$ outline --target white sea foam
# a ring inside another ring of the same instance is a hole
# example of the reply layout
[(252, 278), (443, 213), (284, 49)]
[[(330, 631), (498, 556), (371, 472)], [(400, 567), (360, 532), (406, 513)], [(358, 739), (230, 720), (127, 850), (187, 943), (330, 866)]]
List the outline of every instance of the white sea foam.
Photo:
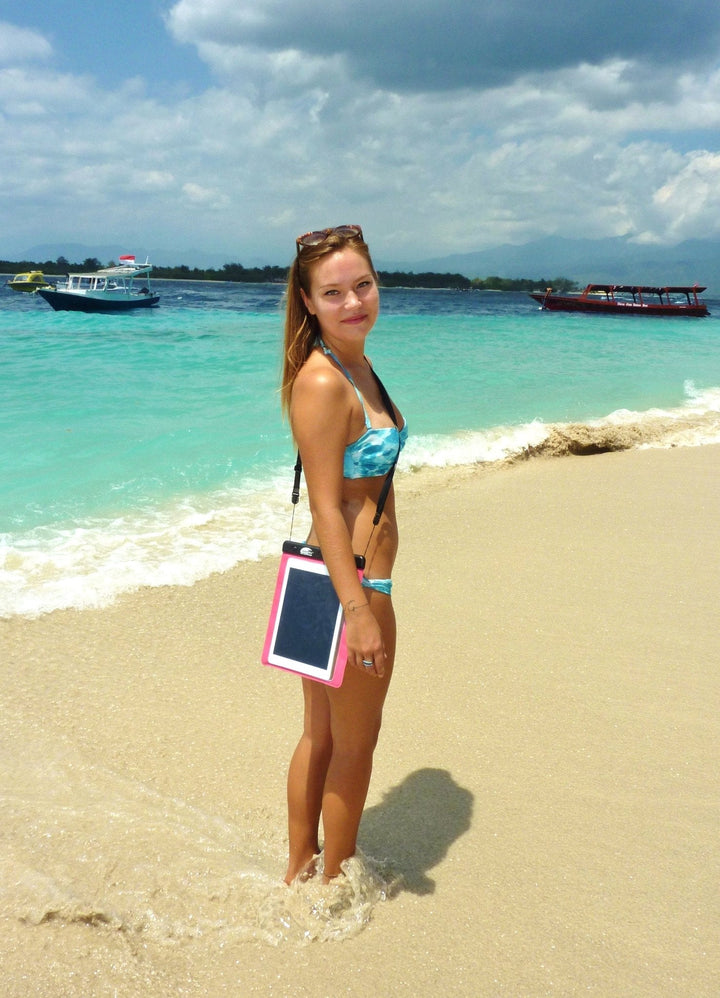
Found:
[(360, 854), (344, 863), (345, 877), (325, 887), (318, 881), (286, 887), (278, 875), (286, 858), (286, 841), (279, 817), (265, 807), (244, 811), (242, 821), (231, 821), (163, 793), (103, 766), (21, 711), (10, 711), (0, 748), (13, 763), (0, 774), (0, 790), (4, 803), (4, 845), (0, 859), (0, 917), (37, 925), (49, 922), (90, 925), (101, 931), (119, 932), (136, 941), (150, 940), (168, 945), (181, 944), (200, 936), (213, 936), (219, 947), (253, 939), (273, 946), (345, 939), (357, 934), (371, 919), (374, 908), (400, 888), (399, 880), (384, 866)]
[[(0, 616), (23, 615), (34, 616), (61, 608), (99, 607), (110, 604), (120, 593), (146, 586), (189, 585), (215, 572), (224, 572), (239, 562), (256, 560), (277, 550), (280, 537), (286, 534), (290, 524), (289, 482), (277, 483), (263, 489), (252, 489), (183, 499), (179, 503), (105, 521), (99, 520), (65, 526), (37, 528), (20, 537), (0, 536)], [(307, 530), (307, 512), (302, 507), (296, 517), (297, 537)]]
[(502, 461), (532, 447), (540, 445), (548, 434), (548, 424), (537, 420), (530, 423), (517, 426), (495, 427), (485, 431), (466, 431), (451, 435), (411, 435), (399, 466), (401, 470), (416, 470), (423, 467), (443, 468), (471, 464), (486, 464)]
[[(580, 422), (549, 423), (537, 420), (518, 425), (493, 427), (488, 430), (468, 431), (451, 435), (411, 436), (400, 464), (400, 469), (439, 468), (473, 464), (481, 465), (504, 461), (521, 455), (583, 452), (582, 446), (573, 451), (572, 440), (586, 435), (600, 441), (593, 450), (617, 450), (629, 447), (653, 447), (696, 446), (720, 442), (720, 388), (697, 390), (692, 382), (685, 382), (686, 403), (669, 409), (655, 408), (641, 412), (624, 409), (616, 410), (601, 418)], [(560, 434), (571, 444), (564, 450), (555, 446), (555, 438)], [(613, 433), (613, 429), (629, 431)]]
[[(242, 561), (253, 561), (277, 552), (290, 527), (291, 507), (289, 500), (291, 473), (268, 481), (249, 483), (245, 488), (180, 499), (174, 504), (109, 519), (37, 528), (20, 536), (0, 535), (0, 618), (16, 615), (34, 616), (62, 608), (100, 607), (111, 603), (119, 594), (145, 586), (189, 585), (216, 572), (223, 572)], [(685, 384), (686, 403), (679, 407), (638, 412), (622, 409), (586, 423), (545, 423), (539, 420), (516, 426), (502, 426), (447, 435), (412, 435), (399, 465), (400, 474), (424, 467), (442, 468), (463, 465), (490, 465), (520, 456), (578, 454), (638, 447), (695, 446), (720, 442), (720, 388), (697, 390), (691, 381)], [(310, 521), (304, 498), (296, 510), (294, 537), (304, 536)]]

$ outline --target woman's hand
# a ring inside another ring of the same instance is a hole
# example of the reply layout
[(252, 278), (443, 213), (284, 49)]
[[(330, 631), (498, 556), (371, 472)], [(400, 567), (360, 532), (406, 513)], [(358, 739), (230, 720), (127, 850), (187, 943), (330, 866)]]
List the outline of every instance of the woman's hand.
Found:
[(345, 612), (348, 663), (365, 674), (380, 677), (384, 676), (386, 654), (380, 626), (367, 603), (363, 605), (349, 605)]

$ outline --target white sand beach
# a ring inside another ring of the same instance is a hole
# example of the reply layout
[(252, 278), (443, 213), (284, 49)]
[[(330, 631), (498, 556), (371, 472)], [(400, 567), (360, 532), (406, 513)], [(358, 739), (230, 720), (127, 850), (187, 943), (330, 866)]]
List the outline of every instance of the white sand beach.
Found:
[(361, 849), (403, 883), (371, 906), (368, 923), (339, 942), (267, 935), (284, 867), (286, 764), (300, 730), (299, 681), (258, 664), (276, 566), (272, 561), (245, 565), (187, 588), (143, 589), (102, 610), (60, 611), (38, 618), (0, 621), (0, 733), (3, 854), (0, 864), (0, 959), (7, 998), (117, 996), (467, 996), (522, 998), (585, 995), (619, 998), (715, 998), (720, 989), (720, 798), (718, 778), (720, 695), (718, 608), (720, 446), (531, 460), (491, 471), (434, 471), (400, 476), (397, 487), (401, 548), (394, 577), (400, 648), (360, 839)]

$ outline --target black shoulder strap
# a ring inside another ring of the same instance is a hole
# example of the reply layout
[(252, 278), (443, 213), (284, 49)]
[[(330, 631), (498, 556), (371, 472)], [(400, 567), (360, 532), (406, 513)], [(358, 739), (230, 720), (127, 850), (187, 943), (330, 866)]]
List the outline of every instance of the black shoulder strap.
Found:
[(385, 408), (397, 428), (398, 426), (394, 408), (388, 393), (384, 385), (372, 366), (371, 365), (370, 369), (378, 388)]

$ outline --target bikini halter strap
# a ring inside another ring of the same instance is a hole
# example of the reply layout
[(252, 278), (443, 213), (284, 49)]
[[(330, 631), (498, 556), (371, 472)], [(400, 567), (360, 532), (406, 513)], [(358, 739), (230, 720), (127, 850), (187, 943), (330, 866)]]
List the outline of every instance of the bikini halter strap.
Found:
[(325, 355), (330, 357), (338, 366), (354, 389), (363, 411), (366, 429), (371, 429), (371, 421), (365, 405), (364, 400), (358, 388), (349, 372), (335, 354), (324, 342), (321, 337), (318, 337), (317, 344), (321, 348)]
[[(379, 390), (384, 407), (390, 416), (395, 426), (399, 428), (392, 403), (388, 393), (384, 385), (372, 366), (365, 358), (367, 364)], [(343, 372), (353, 386), (358, 396), (365, 412), (365, 407), (362, 397), (350, 374), (341, 362), (333, 352), (324, 342), (321, 337), (318, 337), (316, 342), (326, 355), (331, 357)], [(368, 418), (366, 411), (366, 422)]]

